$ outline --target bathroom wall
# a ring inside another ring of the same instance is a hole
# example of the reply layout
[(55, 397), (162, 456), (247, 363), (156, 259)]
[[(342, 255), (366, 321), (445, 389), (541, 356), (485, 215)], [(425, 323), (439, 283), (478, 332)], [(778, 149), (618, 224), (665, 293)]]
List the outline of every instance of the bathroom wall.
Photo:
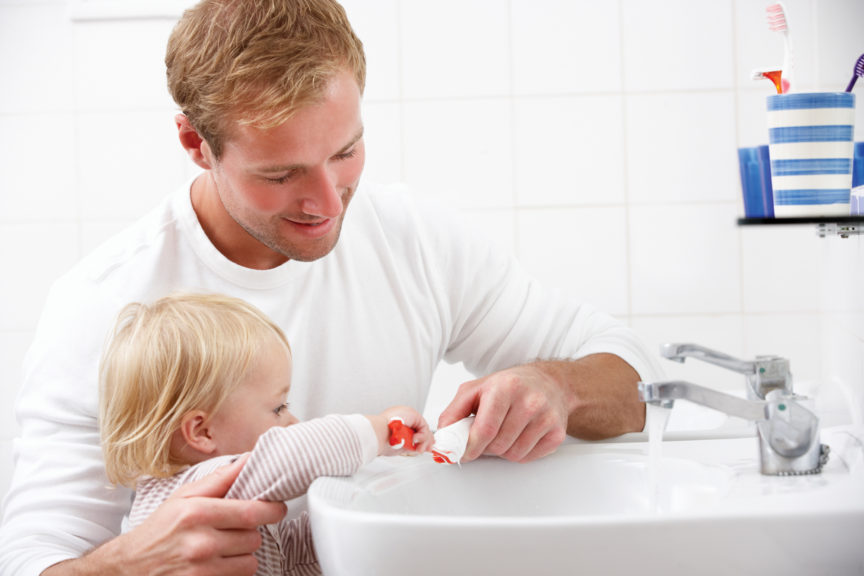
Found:
[[(782, 39), (766, 30), (763, 0), (346, 0), (345, 5), (366, 47), (370, 63), (365, 105), (368, 157), (366, 179), (406, 181), (467, 213), (540, 278), (608, 310), (640, 331), (652, 347), (673, 339), (694, 341), (741, 356), (772, 353), (787, 356), (801, 385), (830, 390), (831, 408), (843, 411), (842, 396), (864, 403), (864, 335), (854, 295), (863, 283), (861, 240), (817, 237), (815, 227), (737, 227), (736, 219), (742, 212), (735, 149), (768, 141), (762, 110), (771, 85), (750, 80), (750, 69), (782, 63)], [(20, 364), (35, 328), (50, 283), (97, 244), (141, 214), (194, 173), (175, 140), (172, 104), (164, 87), (162, 59), (173, 17), (123, 16), (124, 8), (156, 4), (123, 0), (0, 0), (0, 283), (0, 494), (8, 487), (15, 424), (12, 407), (20, 381)], [(857, 0), (787, 0), (797, 65), (796, 89), (843, 90), (864, 47), (864, 2)], [(715, 368), (691, 363), (668, 366), (670, 374), (721, 388), (738, 389), (742, 380)], [(443, 368), (433, 405), (440, 405), (464, 375), (457, 366)], [(116, 5), (115, 18), (70, 19), (69, 7), (94, 17)], [(858, 106), (856, 140), (864, 140), (864, 106)], [(159, 2), (169, 15), (186, 0)]]

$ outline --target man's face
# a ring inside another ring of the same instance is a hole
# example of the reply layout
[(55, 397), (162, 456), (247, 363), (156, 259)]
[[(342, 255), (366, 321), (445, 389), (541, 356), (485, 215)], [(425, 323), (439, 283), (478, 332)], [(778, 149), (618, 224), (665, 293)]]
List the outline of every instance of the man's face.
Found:
[(237, 126), (225, 143), (221, 159), (214, 163), (210, 174), (222, 205), (213, 202), (209, 209), (224, 210), (237, 226), (223, 218), (216, 219), (228, 224), (228, 230), (218, 229), (214, 242), (221, 251), (242, 265), (259, 268), (277, 265), (287, 260), (311, 261), (323, 257), (333, 249), (339, 237), (346, 209), (356, 189), (365, 161), (359, 90), (352, 74), (344, 72), (332, 78), (321, 102), (300, 109), (285, 123), (272, 129), (262, 130), (246, 126)]

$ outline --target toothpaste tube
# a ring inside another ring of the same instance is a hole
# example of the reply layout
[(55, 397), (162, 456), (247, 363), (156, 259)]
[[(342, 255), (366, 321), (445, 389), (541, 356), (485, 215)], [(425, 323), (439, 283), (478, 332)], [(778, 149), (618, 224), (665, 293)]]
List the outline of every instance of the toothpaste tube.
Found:
[(438, 430), (434, 435), (435, 442), (431, 450), (434, 461), (439, 463), (454, 464), (459, 464), (466, 449), (470, 428), (474, 420), (474, 416), (470, 416)]

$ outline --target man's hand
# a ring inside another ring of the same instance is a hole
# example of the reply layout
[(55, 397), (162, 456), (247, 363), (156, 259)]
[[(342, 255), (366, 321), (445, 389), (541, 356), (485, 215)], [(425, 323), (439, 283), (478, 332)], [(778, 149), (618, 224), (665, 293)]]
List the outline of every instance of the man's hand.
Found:
[(527, 364), (491, 374), (483, 378), (462, 384), (452, 402), (442, 413), (439, 419), (439, 429), (471, 414), (476, 414), (462, 462), (470, 461), (483, 454), (497, 455), (512, 461), (530, 461), (554, 452), (565, 438), (569, 409), (564, 387), (557, 384), (535, 364)]
[(474, 413), (476, 417), (472, 426), (463, 462), (472, 460), (483, 454), (496, 455), (512, 461), (530, 461), (554, 452), (568, 434), (588, 439), (598, 439), (641, 430), (644, 426), (644, 405), (638, 401), (637, 385), (639, 375), (619, 357), (608, 354), (596, 354), (572, 361), (540, 361), (497, 372), (483, 378), (462, 384), (455, 397), (439, 417), (439, 429)]
[(222, 499), (235, 480), (245, 462), (243, 458), (233, 464), (220, 469), (213, 474), (180, 488), (137, 528), (108, 542), (81, 558), (57, 564), (43, 572), (43, 576), (90, 574), (193, 575), (253, 575), (257, 568), (257, 562), (253, 555), (262, 542), (257, 529), (259, 525), (279, 522), (286, 512), (285, 504), (278, 502), (231, 500)]

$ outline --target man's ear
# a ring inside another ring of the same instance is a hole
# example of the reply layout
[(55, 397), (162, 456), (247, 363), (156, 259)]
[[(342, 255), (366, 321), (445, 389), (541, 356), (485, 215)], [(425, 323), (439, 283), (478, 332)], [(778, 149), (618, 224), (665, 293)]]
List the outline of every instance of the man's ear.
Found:
[(186, 445), (195, 450), (204, 454), (212, 454), (217, 448), (216, 444), (212, 437), (209, 427), (208, 417), (210, 416), (205, 412), (198, 410), (194, 410), (187, 413), (182, 417), (179, 431)]
[(191, 124), (183, 113), (175, 115), (175, 123), (178, 129), (178, 135), (181, 145), (195, 164), (206, 170), (212, 169), (215, 162), (212, 151), (207, 142), (199, 134)]

